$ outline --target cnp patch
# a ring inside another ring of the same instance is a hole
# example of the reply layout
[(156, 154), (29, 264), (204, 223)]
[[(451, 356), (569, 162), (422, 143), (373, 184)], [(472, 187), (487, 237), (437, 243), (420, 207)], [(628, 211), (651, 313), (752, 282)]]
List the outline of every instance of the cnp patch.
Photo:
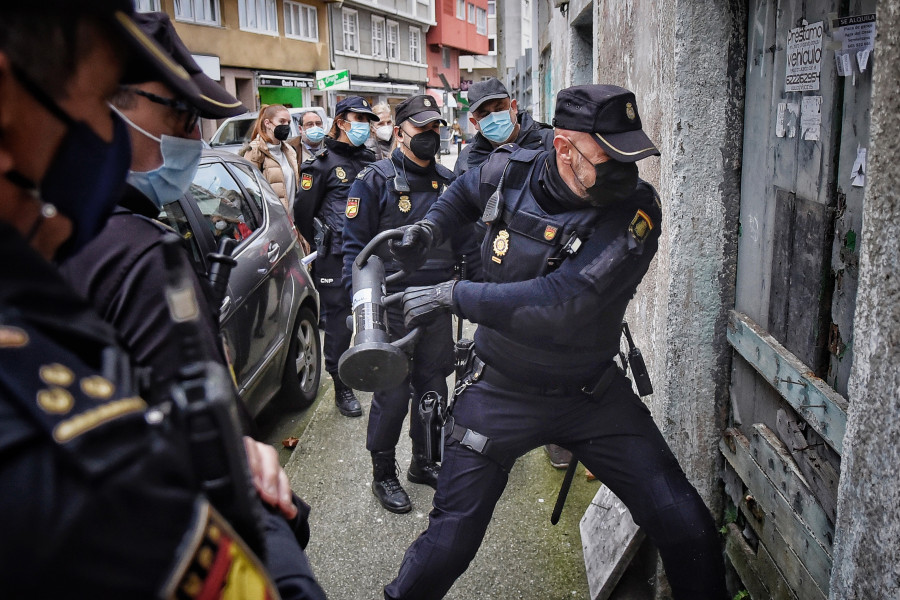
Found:
[(502, 257), (508, 252), (509, 246), (509, 233), (505, 230), (501, 230), (497, 235), (493, 242), (492, 247), (494, 254), (491, 258), (493, 262), (502, 263)]
[(346, 217), (351, 219), (357, 216), (359, 208), (359, 198), (348, 198), (346, 207), (345, 212)]
[(398, 207), (400, 211), (404, 213), (408, 213), (411, 209), (411, 203), (409, 197), (410, 196), (402, 195), (399, 200)]
[(336, 167), (336, 168), (334, 172), (336, 177), (340, 179), (342, 182), (346, 182), (347, 180), (346, 172), (345, 171), (341, 166)]
[(301, 179), (301, 188), (305, 190), (311, 189), (313, 182), (313, 176), (307, 173), (303, 173)]
[(556, 236), (559, 229), (555, 226), (549, 226), (549, 225), (545, 228), (544, 235), (544, 239), (548, 241), (552, 241)]
[(653, 227), (652, 221), (644, 211), (638, 210), (635, 215), (629, 226), (629, 231), (635, 239), (637, 241), (642, 243), (645, 241)]

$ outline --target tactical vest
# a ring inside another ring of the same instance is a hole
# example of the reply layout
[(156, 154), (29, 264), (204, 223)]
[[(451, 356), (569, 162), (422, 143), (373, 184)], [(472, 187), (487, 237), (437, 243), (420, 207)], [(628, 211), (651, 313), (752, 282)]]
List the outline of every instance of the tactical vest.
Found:
[(349, 189), (358, 173), (370, 163), (371, 152), (357, 152), (349, 157), (341, 155), (333, 151), (321, 152), (314, 160), (315, 167), (315, 176), (327, 178), (327, 191), (318, 212), (317, 216), (325, 222), (332, 231), (330, 254), (340, 255), (343, 241), (342, 233)]
[[(407, 172), (391, 158), (372, 163), (369, 168), (384, 178), (381, 197), (383, 207), (379, 223), (379, 230), (384, 231), (412, 224), (425, 218), (426, 213), (453, 179), (453, 172), (439, 163), (435, 163), (434, 173), (428, 175), (420, 173)], [(412, 285), (426, 285), (448, 280), (452, 275), (455, 259), (450, 239), (429, 251), (425, 264), (416, 272), (394, 286), (399, 290)], [(399, 271), (399, 265), (394, 261), (388, 261), (385, 266), (387, 274)]]

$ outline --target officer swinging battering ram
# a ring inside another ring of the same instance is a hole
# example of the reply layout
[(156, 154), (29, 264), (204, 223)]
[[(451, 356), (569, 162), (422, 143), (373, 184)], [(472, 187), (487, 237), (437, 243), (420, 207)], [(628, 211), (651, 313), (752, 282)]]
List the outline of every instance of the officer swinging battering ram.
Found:
[(480, 218), (490, 227), (482, 247), (484, 283), (461, 281), (408, 289), (402, 298), (406, 327), (428, 323), (448, 311), (478, 324), (468, 370), (457, 391), (445, 441), (443, 461), (427, 530), (409, 547), (397, 576), (384, 590), (386, 599), (441, 599), (475, 556), (515, 459), (535, 448), (552, 442), (569, 450), (628, 506), (634, 519), (658, 547), (675, 599), (725, 599), (724, 569), (714, 521), (623, 372), (615, 364), (624, 312), (657, 249), (662, 215), (656, 190), (638, 177), (637, 161), (660, 152), (643, 132), (634, 94), (613, 85), (584, 85), (562, 90), (557, 97), (552, 151), (502, 146), (484, 164), (463, 174), (391, 250), (407, 271), (421, 263), (428, 249), (443, 242), (456, 228)]

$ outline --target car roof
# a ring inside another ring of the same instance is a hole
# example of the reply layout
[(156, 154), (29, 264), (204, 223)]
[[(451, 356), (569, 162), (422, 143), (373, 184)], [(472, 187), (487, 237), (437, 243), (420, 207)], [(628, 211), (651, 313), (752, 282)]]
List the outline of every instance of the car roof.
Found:
[[(315, 111), (327, 116), (327, 112), (323, 107), (315, 106), (309, 106), (307, 107), (291, 107), (287, 109), (289, 114), (294, 115), (299, 113), (303, 113), (311, 111)], [(231, 120), (257, 118), (259, 114), (259, 111), (252, 111), (231, 117), (228, 119)]]
[(250, 165), (253, 164), (242, 157), (230, 151), (211, 148), (205, 148), (202, 152), (202, 158), (218, 158), (230, 162), (241, 162)]

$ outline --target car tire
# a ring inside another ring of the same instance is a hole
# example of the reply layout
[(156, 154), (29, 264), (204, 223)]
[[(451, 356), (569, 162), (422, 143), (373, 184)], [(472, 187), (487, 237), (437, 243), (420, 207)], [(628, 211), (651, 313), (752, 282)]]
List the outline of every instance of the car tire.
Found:
[(312, 310), (302, 306), (298, 312), (290, 342), (284, 369), (280, 395), (282, 402), (295, 408), (305, 408), (311, 405), (317, 396), (321, 376), (322, 350), (318, 326), (318, 320)]

